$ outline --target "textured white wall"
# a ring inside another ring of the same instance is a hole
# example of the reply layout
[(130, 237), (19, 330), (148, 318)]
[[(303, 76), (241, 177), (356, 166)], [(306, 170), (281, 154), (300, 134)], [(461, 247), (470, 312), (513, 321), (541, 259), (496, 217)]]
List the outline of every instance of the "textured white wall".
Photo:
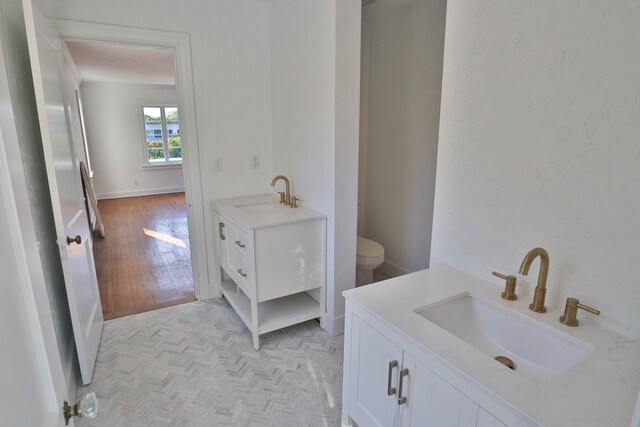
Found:
[(82, 85), (81, 91), (87, 138), (92, 167), (94, 172), (93, 185), (98, 199), (150, 194), (184, 190), (184, 178), (182, 169), (143, 169), (144, 158), (142, 149), (143, 139), (139, 101), (145, 100), (166, 103), (177, 102), (176, 86), (130, 84), (105, 82), (87, 82)]
[[(43, 13), (48, 17), (188, 33), (190, 36), (201, 172), (209, 274), (209, 282), (214, 283), (215, 273), (211, 201), (221, 198), (269, 193), (272, 174), (271, 158), (270, 99), (270, 82), (269, 3), (251, 0), (226, 0), (206, 1), (188, 0), (178, 3), (168, 0), (115, 0), (108, 2), (93, 0), (49, 0), (38, 2)], [(250, 170), (250, 158), (253, 153), (261, 156), (261, 169)], [(214, 156), (223, 158), (223, 172), (213, 172)]]
[(328, 330), (335, 334), (342, 333), (344, 324), (344, 304), (341, 292), (355, 285), (355, 255), (359, 68), (359, 36), (360, 4), (358, 0), (320, 2), (313, 0), (273, 0), (271, 4), (271, 120), (273, 148), (273, 173), (286, 175), (292, 180), (292, 193), (300, 197), (304, 205), (327, 215), (327, 292)]
[[(551, 261), (547, 299), (550, 316), (561, 315), (565, 297), (572, 296), (603, 311), (595, 321), (607, 323), (633, 336), (640, 337), (640, 262), (640, 228), (638, 218), (640, 207), (640, 47), (640, 3), (617, 0), (602, 2), (593, 0), (498, 2), (448, 0), (443, 89), (431, 265), (445, 263), (490, 280), (492, 270), (515, 273), (528, 250), (539, 245), (549, 250)], [(518, 291), (522, 299), (531, 297), (537, 274), (537, 263), (528, 277), (520, 281)]]
[(361, 162), (360, 209), (364, 235), (382, 244), (385, 249), (386, 264), (382, 267), (390, 276), (427, 268), (429, 264), (437, 150), (446, 4), (446, 0), (378, 0), (363, 9), (363, 73), (364, 77), (363, 96), (367, 103), (363, 124), (366, 128), (361, 137)]
[(274, 174), (286, 174), (292, 181), (292, 193), (300, 197), (306, 206), (328, 214), (332, 206), (332, 187), (333, 151), (329, 149), (335, 138), (334, 132), (335, 38), (335, 1), (319, 2), (312, 0), (274, 0), (271, 5), (271, 118)]

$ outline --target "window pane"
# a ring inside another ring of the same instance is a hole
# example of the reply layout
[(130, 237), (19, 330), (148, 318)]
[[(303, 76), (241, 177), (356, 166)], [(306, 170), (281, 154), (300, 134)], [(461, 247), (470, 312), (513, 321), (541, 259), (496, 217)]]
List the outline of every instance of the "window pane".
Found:
[(168, 141), (169, 159), (172, 161), (177, 161), (182, 159), (182, 150), (180, 136), (180, 129), (178, 109), (177, 107), (165, 107), (166, 126), (168, 135)]
[(145, 129), (147, 144), (147, 159), (151, 162), (159, 162), (164, 161), (165, 154), (164, 153), (164, 148), (162, 130), (162, 124), (161, 109), (158, 107), (143, 107), (144, 118), (145, 122)]

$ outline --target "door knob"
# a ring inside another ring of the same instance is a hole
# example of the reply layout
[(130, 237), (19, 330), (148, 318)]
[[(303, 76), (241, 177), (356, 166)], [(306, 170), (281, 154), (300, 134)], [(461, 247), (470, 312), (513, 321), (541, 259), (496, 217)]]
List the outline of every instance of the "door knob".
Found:
[(87, 418), (94, 419), (97, 415), (98, 409), (99, 407), (98, 400), (94, 392), (91, 392), (78, 401), (72, 406), (66, 401), (64, 401), (63, 414), (65, 421), (65, 425), (68, 425), (70, 420), (72, 417)]
[(80, 235), (76, 235), (75, 238), (74, 238), (67, 236), (67, 241), (68, 245), (70, 245), (75, 242), (77, 244), (81, 244), (81, 237)]

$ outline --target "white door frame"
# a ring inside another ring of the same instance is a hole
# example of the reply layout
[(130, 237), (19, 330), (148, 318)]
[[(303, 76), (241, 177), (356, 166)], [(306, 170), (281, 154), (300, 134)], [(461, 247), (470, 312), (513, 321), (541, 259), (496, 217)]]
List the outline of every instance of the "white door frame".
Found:
[(195, 99), (191, 61), (190, 35), (186, 33), (172, 32), (68, 20), (52, 19), (52, 23), (63, 39), (99, 41), (129, 45), (160, 47), (173, 49), (178, 99), (182, 124), (181, 132), (183, 139), (183, 167), (185, 178), (185, 190), (187, 205), (191, 258), (195, 295), (197, 299), (207, 299), (218, 296), (216, 287), (209, 285), (208, 278), (204, 207), (200, 169), (195, 106)]
[(60, 424), (63, 400), (75, 401), (75, 396), (67, 395), (75, 392), (75, 384), (68, 387), (60, 354), (44, 274), (38, 249), (39, 245), (33, 224), (28, 188), (25, 176), (10, 98), (3, 54), (0, 46), (0, 111), (0, 197), (7, 210), (7, 218), (3, 219), (8, 225), (11, 231), (11, 242), (1, 242), (10, 248), (17, 267), (19, 282), (29, 322), (29, 328), (38, 363), (40, 377), (47, 405), (47, 411), (52, 415), (45, 425), (53, 427)]

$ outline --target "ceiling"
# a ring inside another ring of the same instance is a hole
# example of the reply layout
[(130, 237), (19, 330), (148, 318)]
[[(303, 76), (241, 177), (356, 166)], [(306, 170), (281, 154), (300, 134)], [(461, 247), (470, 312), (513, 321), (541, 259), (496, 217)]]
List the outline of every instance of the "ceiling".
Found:
[(165, 85), (175, 85), (174, 57), (172, 49), (143, 46), (134, 46), (103, 42), (79, 40), (66, 40), (65, 44), (74, 62), (81, 80), (89, 82), (110, 82)]

